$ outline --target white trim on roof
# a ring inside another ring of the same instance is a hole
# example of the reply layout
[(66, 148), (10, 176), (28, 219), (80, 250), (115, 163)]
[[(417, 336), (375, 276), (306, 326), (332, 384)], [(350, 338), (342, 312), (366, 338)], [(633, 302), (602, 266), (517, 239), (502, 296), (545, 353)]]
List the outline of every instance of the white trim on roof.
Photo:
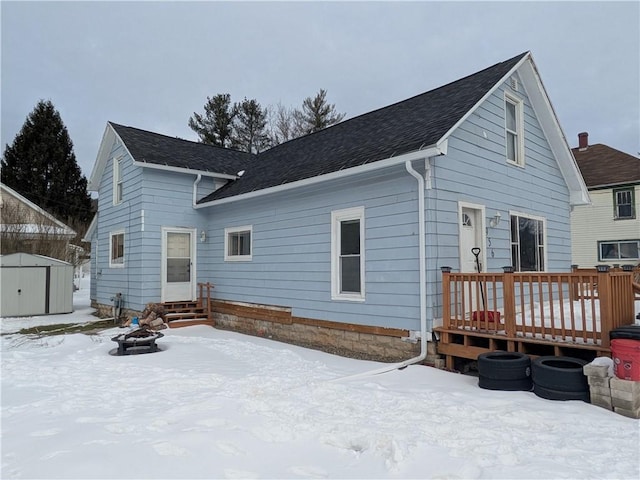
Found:
[(96, 213), (93, 218), (86, 231), (83, 238), (82, 237), (81, 241), (91, 243), (91, 238), (95, 232), (95, 230), (97, 227), (98, 214)]
[(446, 154), (448, 144), (447, 139), (436, 145), (429, 146), (422, 149), (397, 156), (338, 171), (297, 181), (279, 185), (217, 200), (195, 205), (196, 209), (248, 199), (301, 187), (307, 186), (327, 181), (364, 173), (392, 166), (403, 164), (407, 161), (427, 158)]
[[(72, 237), (76, 235), (75, 231), (65, 224), (57, 219), (52, 215), (14, 190), (2, 183), (0, 183), (0, 189), (4, 190), (8, 194), (12, 196), (30, 208), (54, 223), (61, 229), (55, 234)], [(26, 223), (21, 225), (27, 225)]]
[(153, 168), (161, 170), (179, 173), (193, 174), (228, 180), (235, 180), (238, 176), (219, 173), (203, 171), (194, 169), (156, 164), (148, 162), (136, 160), (129, 150), (126, 144), (118, 134), (108, 121), (105, 129), (94, 166), (88, 182), (88, 189), (91, 191), (98, 191), (100, 186), (100, 182), (113, 147), (113, 143), (118, 140), (132, 160), (134, 165), (146, 168)]
[(148, 162), (140, 161), (136, 161), (134, 158), (133, 164), (141, 167), (157, 169), (161, 170), (174, 172), (191, 174), (223, 179), (228, 180), (234, 180), (238, 178), (238, 176), (234, 175), (225, 174), (209, 172), (193, 169), (182, 167), (178, 167), (166, 165), (162, 165)]

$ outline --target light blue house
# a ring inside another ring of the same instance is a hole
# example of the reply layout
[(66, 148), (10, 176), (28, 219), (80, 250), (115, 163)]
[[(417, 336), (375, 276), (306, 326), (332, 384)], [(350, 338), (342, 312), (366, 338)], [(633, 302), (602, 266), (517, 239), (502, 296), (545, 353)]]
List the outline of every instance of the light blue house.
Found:
[(425, 335), (441, 316), (440, 267), (446, 265), (462, 271), (476, 271), (476, 259), (470, 250), (480, 248), (479, 261), (483, 271), (501, 271), (504, 265), (514, 265), (516, 270), (569, 271), (571, 260), (570, 207), (588, 203), (588, 193), (529, 52), (525, 53), (442, 87), (348, 120), (319, 132), (280, 145), (256, 155), (191, 142), (111, 123), (107, 125), (89, 185), (100, 194), (97, 218), (88, 234), (92, 240), (92, 299), (96, 307), (109, 309), (116, 294), (121, 292), (126, 310), (141, 311), (146, 303), (196, 299), (198, 282), (213, 282), (219, 325), (338, 351), (357, 351), (375, 358), (402, 357), (402, 348), (417, 348), (414, 343), (401, 341)]

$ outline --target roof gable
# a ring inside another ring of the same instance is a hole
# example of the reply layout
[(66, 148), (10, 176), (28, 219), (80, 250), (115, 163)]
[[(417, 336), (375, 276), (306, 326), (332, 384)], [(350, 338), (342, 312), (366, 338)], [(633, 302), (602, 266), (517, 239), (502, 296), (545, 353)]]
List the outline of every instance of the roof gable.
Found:
[(585, 149), (573, 148), (572, 151), (587, 186), (591, 188), (636, 183), (640, 183), (640, 159), (628, 154), (603, 144), (590, 145)]
[(244, 152), (214, 146), (182, 139), (108, 122), (105, 131), (89, 182), (89, 189), (95, 191), (99, 189), (99, 183), (107, 163), (114, 141), (120, 141), (134, 161), (134, 164), (145, 167), (199, 174), (228, 179), (236, 179), (238, 171), (245, 170), (254, 159), (255, 155)]

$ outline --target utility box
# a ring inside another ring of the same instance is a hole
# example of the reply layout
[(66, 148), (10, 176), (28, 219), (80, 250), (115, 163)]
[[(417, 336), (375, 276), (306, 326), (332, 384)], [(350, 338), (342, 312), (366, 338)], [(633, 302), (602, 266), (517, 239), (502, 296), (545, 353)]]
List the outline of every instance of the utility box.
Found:
[(0, 317), (41, 315), (71, 313), (73, 309), (73, 265), (63, 261), (43, 256), (24, 253), (16, 253), (0, 256)]

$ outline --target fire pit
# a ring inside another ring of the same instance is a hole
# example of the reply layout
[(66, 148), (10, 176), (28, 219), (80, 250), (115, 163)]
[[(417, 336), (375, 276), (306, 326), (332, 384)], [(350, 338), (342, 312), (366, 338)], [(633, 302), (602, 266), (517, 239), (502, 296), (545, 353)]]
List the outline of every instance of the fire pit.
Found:
[(156, 344), (156, 340), (164, 336), (161, 332), (153, 331), (145, 327), (142, 327), (127, 333), (118, 335), (112, 338), (112, 341), (117, 342), (118, 346), (117, 351), (113, 354), (118, 356), (125, 355), (148, 353), (159, 351), (158, 345)]

